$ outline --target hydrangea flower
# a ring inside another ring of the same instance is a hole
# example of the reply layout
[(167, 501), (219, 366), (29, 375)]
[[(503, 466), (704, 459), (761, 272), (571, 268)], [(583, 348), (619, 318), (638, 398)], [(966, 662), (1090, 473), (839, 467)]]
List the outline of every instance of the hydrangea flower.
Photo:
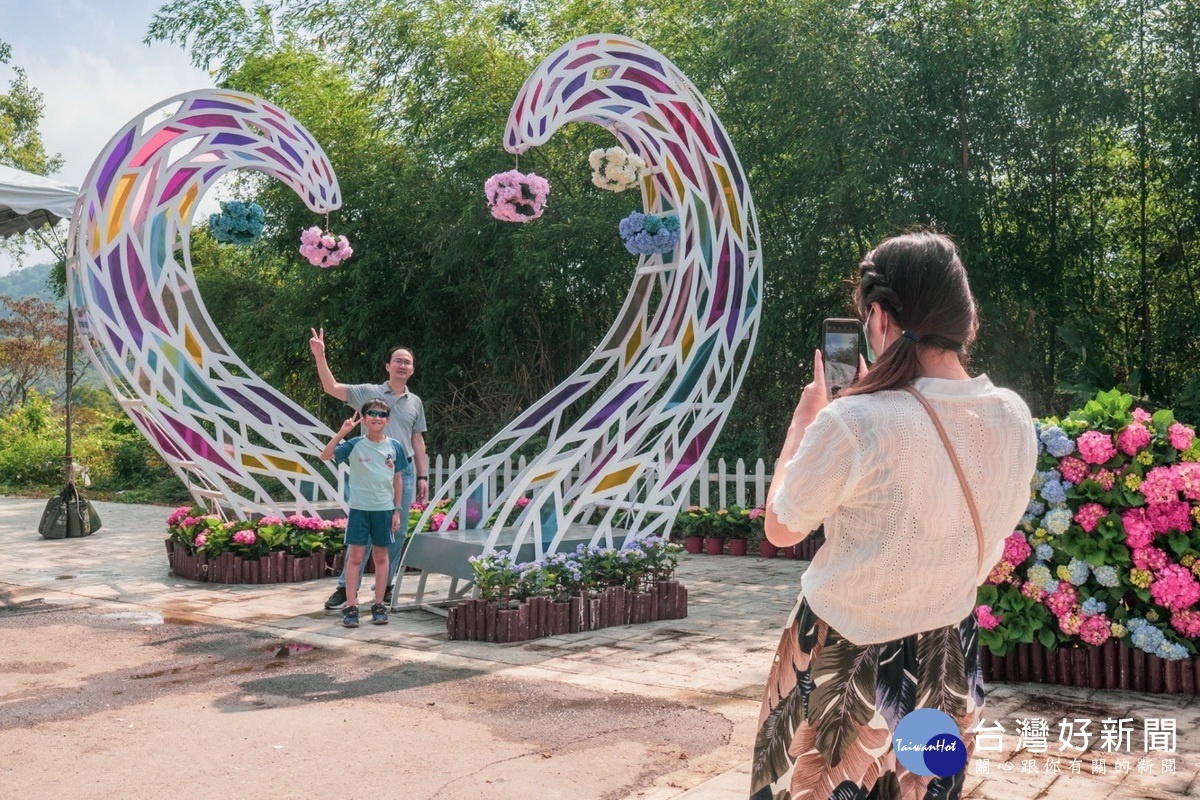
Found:
[(1191, 445), (1195, 437), (1195, 433), (1192, 428), (1181, 423), (1176, 422), (1168, 428), (1168, 438), (1171, 446), (1178, 450), (1187, 450)]
[(1002, 621), (1002, 617), (993, 614), (990, 605), (980, 605), (975, 608), (975, 614), (976, 620), (980, 627), (989, 630), (996, 628)]
[(1101, 565), (1092, 567), (1092, 575), (1101, 586), (1106, 587), (1115, 587), (1119, 585), (1120, 581), (1116, 568), (1112, 565)]
[(1093, 616), (1104, 613), (1107, 609), (1107, 604), (1094, 597), (1089, 597), (1082, 602), (1081, 607), (1081, 613), (1085, 616)]
[(1142, 423), (1135, 421), (1123, 428), (1117, 435), (1117, 447), (1121, 452), (1131, 456), (1135, 455), (1151, 441), (1152, 437), (1150, 432)]
[(1054, 550), (1052, 546), (1048, 544), (1039, 544), (1034, 552), (1037, 561), (1042, 562), (1050, 560), (1054, 554)]
[(1039, 435), (1039, 440), (1049, 454), (1057, 458), (1061, 458), (1075, 451), (1075, 444), (1064, 432), (1059, 426), (1051, 425), (1043, 428)]
[(1098, 503), (1092, 502), (1082, 505), (1072, 518), (1088, 533), (1093, 531), (1100, 520), (1108, 514), (1108, 509)]
[(1089, 430), (1080, 435), (1077, 441), (1077, 446), (1084, 460), (1091, 464), (1103, 464), (1113, 458), (1118, 453), (1113, 443), (1112, 436), (1099, 431)]
[(1048, 532), (1054, 535), (1061, 535), (1069, 529), (1072, 521), (1072, 515), (1069, 509), (1065, 508), (1055, 508), (1048, 512), (1042, 521), (1043, 525)]

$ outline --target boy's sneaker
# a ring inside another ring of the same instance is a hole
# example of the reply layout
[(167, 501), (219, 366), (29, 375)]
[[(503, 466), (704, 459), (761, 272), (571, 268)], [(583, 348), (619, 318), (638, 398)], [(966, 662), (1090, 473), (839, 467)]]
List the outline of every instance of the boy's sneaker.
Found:
[(349, 628), (357, 628), (359, 625), (359, 614), (357, 605), (348, 605), (343, 610), (343, 626)]
[(386, 605), (390, 605), (392, 601), (392, 597), (393, 593), (394, 585), (389, 585), (386, 589), (384, 594), (383, 603)]
[(338, 586), (325, 603), (324, 606), (326, 610), (335, 610), (343, 608), (346, 604), (347, 598), (345, 586)]
[(371, 607), (372, 623), (378, 625), (388, 624), (388, 617), (385, 606), (382, 604), (373, 604)]

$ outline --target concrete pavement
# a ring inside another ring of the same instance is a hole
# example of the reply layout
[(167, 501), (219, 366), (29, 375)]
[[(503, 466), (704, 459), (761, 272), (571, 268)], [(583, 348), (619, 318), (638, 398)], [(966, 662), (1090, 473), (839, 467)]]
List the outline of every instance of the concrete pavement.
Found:
[[(729, 719), (731, 733), (725, 745), (694, 756), (682, 752), (678, 769), (661, 775), (630, 798), (712, 800), (748, 795), (749, 760), (763, 684), (782, 623), (790, 610), (804, 562), (721, 556), (684, 556), (678, 575), (689, 589), (689, 618), (504, 645), (448, 641), (443, 617), (421, 611), (395, 613), (390, 625), (347, 630), (321, 608), (334, 581), (264, 586), (229, 586), (185, 581), (168, 574), (163, 543), (167, 508), (99, 503), (104, 529), (87, 539), (46, 541), (35, 532), (44, 501), (4, 498), (0, 502), (0, 607), (39, 598), (45, 602), (148, 614), (167, 623), (197, 621), (249, 628), (302, 644), (367, 652), (400, 662), (461, 666), (518, 681), (553, 682), (617, 693), (683, 701)], [(1003, 726), (969, 767), (966, 797), (1003, 800), (1200, 797), (1200, 703), (1196, 698), (1082, 690), (1026, 684), (1000, 684), (989, 687), (987, 721)], [(1060, 722), (1091, 719), (1092, 738), (1083, 752), (1059, 743)], [(1131, 719), (1128, 747), (1104, 748), (1099, 733), (1104, 720)], [(1044, 753), (1034, 741), (1018, 742), (1019, 721), (1042, 718), (1049, 722), (1049, 743)], [(1172, 749), (1165, 749), (1164, 732), (1150, 731), (1152, 749), (1145, 749), (1147, 720), (1153, 728), (1176, 727)], [(433, 576), (427, 591), (439, 595), (448, 582)], [(408, 580), (401, 592), (411, 595), (416, 581)]]

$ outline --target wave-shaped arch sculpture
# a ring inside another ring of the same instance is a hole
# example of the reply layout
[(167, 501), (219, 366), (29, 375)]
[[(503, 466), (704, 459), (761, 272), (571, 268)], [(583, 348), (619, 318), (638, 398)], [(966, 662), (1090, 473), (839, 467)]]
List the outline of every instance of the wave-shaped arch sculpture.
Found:
[[(720, 121), (696, 88), (674, 64), (649, 46), (621, 36), (601, 34), (576, 38), (553, 53), (530, 76), (513, 105), (505, 134), (504, 147), (515, 154), (545, 142), (566, 123), (588, 122), (604, 126), (628, 151), (639, 154), (651, 169), (641, 188), (645, 212), (678, 214), (681, 224), (680, 243), (673, 253), (641, 257), (619, 317), (583, 365), (468, 458), (433, 500), (458, 494), (442, 528), (457, 520), (461, 529), (479, 528), (494, 518), (484, 549), (493, 551), (506, 525), (515, 528), (513, 550), (532, 540), (536, 555), (555, 551), (571, 523), (596, 523), (592, 543), (612, 544), (614, 526), (635, 538), (666, 533), (722, 428), (747, 370), (758, 328), (763, 280), (757, 220), (744, 171)], [(493, 497), (509, 459), (538, 435), (549, 440), (542, 450)], [(591, 403), (579, 414), (580, 401)]]
[(190, 262), (189, 231), (199, 200), (217, 179), (232, 169), (253, 169), (283, 181), (317, 214), (341, 207), (340, 189), (328, 158), (310, 133), (286, 112), (254, 96), (211, 88), (175, 96), (147, 110), (124, 126), (99, 155), (80, 191), (68, 245), (68, 286), (82, 340), (95, 366), (128, 415), (189, 487), (197, 501), (212, 500), (237, 515), (284, 512), (263, 486), (263, 478), (277, 479), (294, 495), (296, 512), (316, 513), (318, 502), (342, 500), (341, 488), (315, 457), (333, 432), (251, 371), (219, 334), (199, 294)]

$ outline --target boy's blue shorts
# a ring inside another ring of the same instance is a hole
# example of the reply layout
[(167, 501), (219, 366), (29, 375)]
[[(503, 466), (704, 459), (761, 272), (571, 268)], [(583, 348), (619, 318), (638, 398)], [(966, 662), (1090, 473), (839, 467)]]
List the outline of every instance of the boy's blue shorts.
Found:
[(395, 537), (391, 530), (393, 511), (364, 511), (351, 508), (348, 517), (345, 536), (346, 545), (358, 545), (365, 546), (369, 544), (385, 547), (395, 541)]

